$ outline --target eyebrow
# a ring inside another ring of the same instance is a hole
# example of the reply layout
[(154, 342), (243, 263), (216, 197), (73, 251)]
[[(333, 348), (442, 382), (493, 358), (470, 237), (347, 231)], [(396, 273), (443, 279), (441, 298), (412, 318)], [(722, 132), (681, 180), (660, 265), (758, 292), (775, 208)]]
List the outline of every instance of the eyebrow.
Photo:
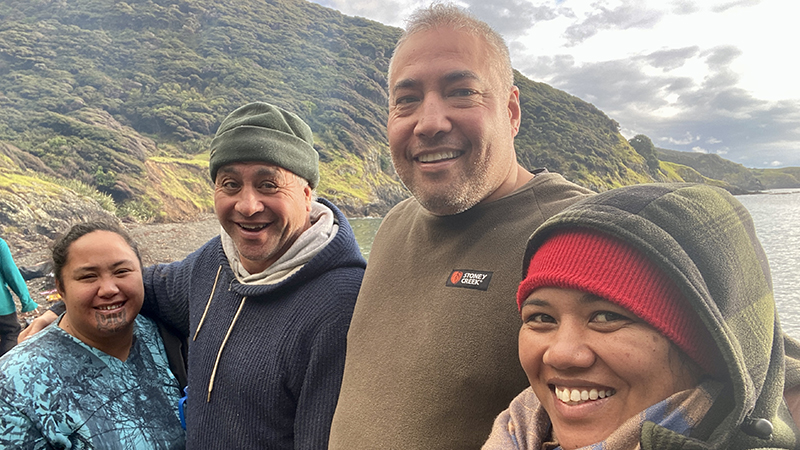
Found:
[[(86, 265), (75, 268), (73, 273), (77, 273), (96, 270), (100, 268), (100, 265)], [(130, 264), (134, 263), (134, 260), (128, 259), (123, 259), (111, 264), (111, 268), (116, 268), (126, 264)]]
[[(446, 83), (450, 83), (465, 79), (480, 80), (480, 77), (475, 72), (468, 70), (458, 70), (446, 74), (440, 79)], [(392, 93), (393, 93), (400, 89), (409, 88), (413, 88), (419, 84), (419, 80), (412, 78), (408, 78), (397, 81), (392, 89)]]
[(442, 79), (447, 82), (451, 82), (458, 81), (463, 79), (467, 79), (480, 80), (480, 78), (475, 72), (468, 70), (457, 71), (451, 72), (445, 75)]

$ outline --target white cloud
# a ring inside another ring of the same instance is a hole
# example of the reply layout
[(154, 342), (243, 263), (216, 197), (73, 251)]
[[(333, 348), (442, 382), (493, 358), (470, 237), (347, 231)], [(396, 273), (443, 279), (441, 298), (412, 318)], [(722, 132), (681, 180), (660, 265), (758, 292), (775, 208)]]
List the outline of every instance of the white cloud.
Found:
[(687, 145), (700, 139), (699, 137), (695, 138), (687, 131), (684, 136), (680, 138), (666, 137), (660, 137), (659, 140), (669, 142), (667, 143), (678, 145)]
[(703, 154), (709, 153), (707, 150), (702, 148), (703, 147), (696, 146), (694, 147), (692, 147), (692, 151), (696, 153), (705, 153)]

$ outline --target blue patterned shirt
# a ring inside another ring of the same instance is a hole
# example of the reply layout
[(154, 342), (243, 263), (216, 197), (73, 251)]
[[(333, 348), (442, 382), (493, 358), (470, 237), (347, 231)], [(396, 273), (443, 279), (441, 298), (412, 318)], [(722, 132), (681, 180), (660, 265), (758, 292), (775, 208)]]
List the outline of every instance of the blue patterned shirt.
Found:
[(178, 384), (169, 369), (165, 351), (156, 324), (142, 315), (135, 319), (134, 340), (129, 356), (124, 362), (88, 345), (73, 337), (57, 326), (58, 321), (16, 347), (0, 359), (0, 448), (31, 449), (57, 448), (74, 449), (184, 449), (185, 437), (178, 418), (177, 403), (180, 396)]

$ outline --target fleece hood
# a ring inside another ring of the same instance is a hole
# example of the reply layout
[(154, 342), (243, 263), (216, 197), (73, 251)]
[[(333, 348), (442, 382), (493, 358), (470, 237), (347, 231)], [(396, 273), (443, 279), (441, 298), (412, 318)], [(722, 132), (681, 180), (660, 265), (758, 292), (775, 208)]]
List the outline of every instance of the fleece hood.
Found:
[(720, 449), (797, 448), (794, 425), (783, 401), (784, 377), (784, 341), (776, 311), (767, 257), (758, 240), (751, 217), (743, 205), (726, 191), (704, 185), (676, 184), (650, 184), (616, 189), (583, 200), (545, 222), (529, 239), (524, 259), (523, 278), (531, 257), (548, 236), (561, 229), (580, 227), (596, 230), (624, 240), (644, 254), (675, 281), (710, 333), (721, 357), (716, 372), (726, 388), (689, 439), (652, 423), (642, 429), (642, 448), (697, 448)]

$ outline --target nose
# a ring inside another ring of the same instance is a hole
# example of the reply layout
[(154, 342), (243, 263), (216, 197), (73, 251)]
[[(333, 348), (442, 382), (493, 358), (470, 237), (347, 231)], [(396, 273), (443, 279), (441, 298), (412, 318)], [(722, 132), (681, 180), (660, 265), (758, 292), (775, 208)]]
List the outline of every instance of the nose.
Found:
[(547, 348), (543, 356), (543, 363), (559, 370), (578, 369), (583, 369), (591, 367), (595, 363), (596, 355), (589, 344), (586, 334), (572, 328), (563, 326), (550, 336)]
[(447, 133), (453, 128), (447, 113), (447, 108), (443, 99), (436, 95), (426, 95), (419, 109), (419, 116), (414, 131), (416, 135), (431, 138), (435, 137), (438, 133)]
[(120, 292), (119, 288), (113, 276), (102, 276), (100, 279), (100, 286), (97, 294), (101, 297), (111, 297), (115, 295)]
[(264, 206), (261, 200), (261, 196), (256, 189), (250, 186), (245, 186), (239, 193), (235, 206), (236, 211), (245, 217), (249, 217), (264, 210)]

